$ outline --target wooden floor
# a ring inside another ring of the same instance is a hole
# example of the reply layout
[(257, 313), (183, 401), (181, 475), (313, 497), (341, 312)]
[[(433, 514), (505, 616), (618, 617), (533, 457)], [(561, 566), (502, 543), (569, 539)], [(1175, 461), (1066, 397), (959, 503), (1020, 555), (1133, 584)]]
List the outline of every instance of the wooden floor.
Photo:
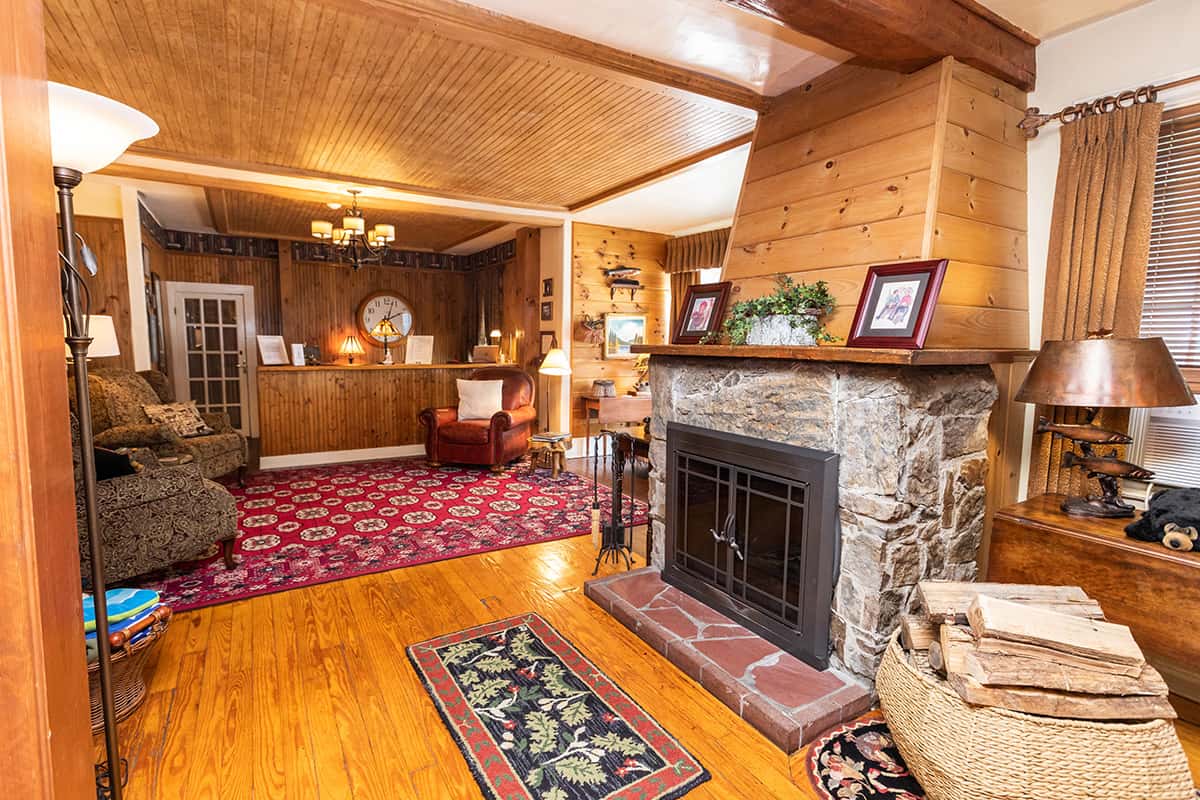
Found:
[[(714, 778), (688, 795), (689, 800), (712, 798), (813, 798), (790, 781), (785, 755), (700, 687), (584, 597), (581, 588), (595, 560), (588, 536), (391, 571), (176, 615), (150, 663), (149, 697), (136, 715), (121, 726), (124, 752), (130, 765), (127, 800), (222, 798), (249, 800), (394, 800), (398, 798), (479, 798), (475, 782), (405, 657), (404, 646), (444, 633), (532, 610), (542, 614), (698, 757)], [(1200, 766), (1200, 732), (1190, 726), (1181, 732)]]

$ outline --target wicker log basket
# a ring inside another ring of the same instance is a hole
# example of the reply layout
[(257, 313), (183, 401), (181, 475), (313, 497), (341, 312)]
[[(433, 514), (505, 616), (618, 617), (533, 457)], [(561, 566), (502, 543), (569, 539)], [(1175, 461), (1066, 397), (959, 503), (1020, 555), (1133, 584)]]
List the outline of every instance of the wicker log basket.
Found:
[[(149, 634), (134, 644), (127, 644), (113, 649), (111, 658), (112, 670), (113, 692), (118, 721), (122, 721), (131, 715), (142, 703), (147, 692), (144, 677), (145, 663), (155, 644), (165, 631), (168, 619), (156, 619), (151, 625)], [(100, 695), (99, 676), (99, 661), (94, 661), (88, 664), (88, 673), (91, 707), (90, 712), (92, 733), (96, 734), (103, 730), (104, 724)]]
[(1138, 723), (1093, 722), (1043, 717), (1003, 709), (968, 705), (925, 663), (913, 663), (894, 635), (877, 672), (877, 690), (895, 745), (931, 800), (1196, 800), (1187, 760), (1171, 721), (1161, 720)]

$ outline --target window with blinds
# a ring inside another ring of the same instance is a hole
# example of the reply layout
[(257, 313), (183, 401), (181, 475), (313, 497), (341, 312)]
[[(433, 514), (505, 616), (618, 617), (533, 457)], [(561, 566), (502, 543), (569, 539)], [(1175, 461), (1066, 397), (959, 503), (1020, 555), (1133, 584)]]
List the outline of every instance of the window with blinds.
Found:
[[(1165, 113), (1157, 154), (1150, 252), (1140, 334), (1145, 337), (1162, 336), (1194, 391), (1200, 391), (1200, 104)], [(1200, 409), (1194, 406), (1175, 409), (1149, 409), (1135, 413), (1131, 432), (1135, 438), (1133, 458), (1155, 472), (1155, 485), (1200, 486)]]

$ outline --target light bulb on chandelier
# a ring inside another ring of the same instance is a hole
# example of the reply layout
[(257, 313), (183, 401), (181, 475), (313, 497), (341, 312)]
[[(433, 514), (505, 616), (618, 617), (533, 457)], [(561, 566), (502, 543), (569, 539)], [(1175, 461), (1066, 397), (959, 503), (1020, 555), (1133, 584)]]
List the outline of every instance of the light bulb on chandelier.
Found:
[[(334, 255), (341, 261), (349, 264), (357, 271), (363, 264), (380, 263), (391, 242), (395, 241), (395, 225), (378, 223), (368, 231), (363, 211), (358, 207), (357, 198), (362, 190), (352, 189), (348, 192), (353, 198), (351, 207), (345, 211), (338, 225), (331, 221), (315, 219), (311, 222), (311, 235), (318, 240), (328, 243)], [(342, 209), (342, 204), (333, 202), (326, 204), (333, 212)]]

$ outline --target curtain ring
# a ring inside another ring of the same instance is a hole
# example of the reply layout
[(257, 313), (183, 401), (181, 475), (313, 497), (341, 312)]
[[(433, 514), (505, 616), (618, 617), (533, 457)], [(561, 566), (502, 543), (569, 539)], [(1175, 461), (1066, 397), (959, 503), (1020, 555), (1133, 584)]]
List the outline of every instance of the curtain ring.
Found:
[(1098, 100), (1097, 104), (1099, 108), (1099, 113), (1103, 114), (1111, 112), (1117, 108), (1117, 99), (1112, 96), (1107, 96)]
[(1062, 124), (1070, 124), (1076, 121), (1080, 115), (1079, 110), (1077, 106), (1072, 106), (1063, 109), (1060, 116), (1060, 120)]
[(1130, 90), (1126, 90), (1118, 95), (1116, 99), (1116, 106), (1119, 108), (1127, 108), (1135, 105), (1137, 101), (1136, 96), (1136, 91)]

